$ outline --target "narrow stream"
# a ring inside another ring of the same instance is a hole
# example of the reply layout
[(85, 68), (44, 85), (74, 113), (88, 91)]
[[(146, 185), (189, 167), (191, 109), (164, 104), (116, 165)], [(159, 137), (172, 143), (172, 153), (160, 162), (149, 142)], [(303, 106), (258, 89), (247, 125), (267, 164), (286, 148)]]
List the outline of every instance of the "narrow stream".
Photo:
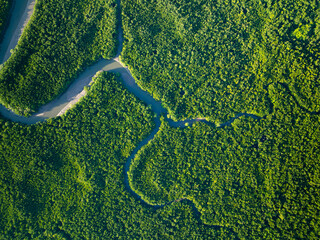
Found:
[[(128, 173), (131, 163), (137, 152), (151, 140), (152, 140), (159, 130), (161, 124), (160, 115), (166, 116), (167, 110), (162, 107), (161, 102), (154, 99), (150, 94), (139, 87), (130, 72), (128, 68), (121, 64), (119, 57), (122, 50), (123, 38), (121, 19), (119, 15), (120, 22), (118, 29), (118, 47), (116, 57), (110, 60), (101, 59), (96, 63), (89, 67), (69, 86), (65, 92), (52, 101), (39, 108), (38, 112), (27, 118), (20, 116), (0, 105), (0, 114), (13, 121), (28, 124), (34, 124), (63, 114), (71, 107), (72, 107), (70, 103), (74, 104), (79, 100), (79, 96), (85, 96), (84, 87), (90, 85), (93, 76), (95, 76), (98, 71), (107, 71), (120, 74), (123, 84), (131, 93), (151, 107), (152, 111), (157, 114), (155, 121), (156, 126), (150, 134), (150, 135), (141, 141), (128, 158), (125, 164), (124, 172), (125, 176), (125, 186), (135, 197), (143, 201), (139, 195), (133, 191), (128, 180)], [(11, 17), (13, 19), (18, 19), (21, 13), (27, 11), (22, 9), (23, 8), (29, 9), (34, 0), (21, 0), (21, 4), (17, 1)], [(197, 122), (203, 122), (207, 124), (215, 126), (214, 124), (204, 119), (190, 119), (176, 122), (170, 119), (166, 118), (170, 126), (175, 127), (185, 127), (186, 123), (190, 125)], [(10, 25), (5, 36), (6, 42), (10, 42), (15, 33), (21, 26), (14, 20), (12, 26)], [(251, 117), (257, 119), (261, 119), (261, 117), (255, 115), (244, 113), (240, 113), (236, 116), (218, 127), (229, 126), (236, 119), (242, 116)], [(3, 48), (0, 53), (0, 59), (4, 59), (5, 55), (8, 50), (5, 46), (10, 47), (10, 44), (3, 42)], [(153, 205), (157, 208), (162, 207), (170, 203), (163, 205)], [(119, 7), (119, 14), (120, 12), (120, 0), (116, 0)], [(25, 22), (25, 19), (20, 18), (19, 22)], [(176, 200), (176, 201), (185, 200), (185, 199)]]

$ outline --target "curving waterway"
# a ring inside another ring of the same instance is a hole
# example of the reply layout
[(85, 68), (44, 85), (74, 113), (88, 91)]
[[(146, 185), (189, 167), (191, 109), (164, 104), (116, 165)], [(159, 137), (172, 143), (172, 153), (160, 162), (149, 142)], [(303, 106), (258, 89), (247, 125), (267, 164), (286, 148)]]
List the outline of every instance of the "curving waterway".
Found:
[[(102, 59), (86, 69), (66, 90), (65, 92), (52, 101), (39, 108), (38, 112), (29, 117), (20, 116), (0, 105), (0, 111), (1, 115), (13, 121), (28, 124), (33, 124), (62, 115), (75, 104), (85, 95), (84, 87), (89, 86), (94, 76), (100, 71), (107, 71), (120, 74), (122, 82), (127, 89), (138, 98), (150, 106), (152, 111), (157, 114), (155, 121), (156, 126), (152, 131), (149, 136), (142, 140), (127, 159), (124, 170), (126, 188), (137, 198), (144, 202), (138, 194), (134, 192), (129, 183), (128, 178), (128, 172), (132, 161), (139, 150), (151, 140), (158, 132), (161, 124), (160, 115), (167, 116), (167, 110), (162, 107), (161, 102), (154, 99), (150, 94), (139, 87), (128, 69), (118, 60), (122, 50), (123, 38), (121, 19), (119, 15), (120, 22), (118, 30), (118, 47), (116, 57), (110, 60)], [(11, 20), (5, 35), (4, 41), (1, 46), (0, 57), (0, 61), (9, 59), (10, 53), (13, 43), (17, 44), (18, 40), (17, 36), (20, 36), (23, 29), (26, 25), (26, 21), (30, 19), (34, 6), (35, 0), (21, 0), (16, 2), (11, 16)], [(189, 119), (182, 121), (176, 121), (166, 118), (170, 126), (175, 127), (185, 127), (187, 122), (190, 125), (197, 122), (203, 122), (207, 124), (216, 126), (212, 123), (203, 118)], [(224, 123), (220, 124), (219, 127), (229, 126), (236, 119), (242, 116), (251, 117), (257, 119), (261, 119), (261, 117), (252, 114), (240, 113), (238, 115)], [(173, 202), (171, 202), (164, 205), (152, 205), (158, 208)], [(118, 7), (120, 7), (120, 0), (117, 0)], [(178, 199), (177, 201), (188, 200), (186, 199)]]

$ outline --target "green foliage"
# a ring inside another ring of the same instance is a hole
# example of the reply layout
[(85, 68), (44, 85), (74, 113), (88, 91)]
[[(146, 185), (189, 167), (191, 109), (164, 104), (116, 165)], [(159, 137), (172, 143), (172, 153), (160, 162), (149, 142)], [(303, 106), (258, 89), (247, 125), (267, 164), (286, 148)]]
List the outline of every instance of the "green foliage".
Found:
[(115, 54), (116, 48), (116, 6), (114, 0), (83, 0), (79, 1), (47, 0), (41, 0), (36, 3), (34, 13), (10, 59), (4, 65), (0, 72), (0, 102), (21, 114), (26, 115), (35, 110), (41, 105), (53, 99), (66, 88), (71, 81), (87, 66), (102, 57), (109, 58)]
[(302, 25), (302, 26), (296, 29), (293, 33), (293, 34), (296, 38), (306, 40), (308, 36), (306, 35), (309, 33), (310, 29), (310, 25)]
[[(147, 107), (127, 92), (112, 74), (102, 73), (81, 101), (65, 115), (29, 127), (0, 119), (0, 239), (293, 239), (320, 238), (319, 177), (320, 122), (319, 61), (320, 10), (318, 1), (269, 1), (251, 0), (245, 1), (121, 0), (125, 37), (123, 59), (130, 68), (141, 86), (149, 91), (168, 108), (168, 116), (174, 119), (198, 117), (224, 122), (240, 111), (265, 116), (261, 121), (243, 117), (234, 121), (230, 127), (217, 128), (201, 123), (183, 128), (171, 128), (164, 120), (155, 138), (139, 151), (129, 170), (129, 184), (147, 203), (160, 206), (153, 208), (136, 199), (125, 187), (124, 164), (139, 142), (147, 137), (154, 126), (153, 115)], [(0, 101), (20, 113), (28, 114), (57, 95), (87, 66), (101, 57), (112, 57), (115, 52), (116, 6), (114, 0), (84, 0), (78, 1), (38, 0), (34, 14), (12, 56), (0, 70)]]
[(98, 77), (85, 97), (74, 108), (69, 110), (66, 115), (41, 123), (29, 126), (25, 126), (1, 119), (0, 124), (0, 231), (0, 239), (182, 239), (206, 237), (211, 240), (219, 236), (229, 240), (234, 238), (227, 228), (215, 231), (200, 224), (194, 215), (192, 205), (180, 203), (173, 204), (157, 211), (140, 203), (125, 189), (124, 178), (124, 166), (126, 159), (137, 144), (148, 135), (154, 126), (153, 115), (148, 108), (134, 97), (118, 82), (112, 74), (103, 73)]
[(263, 117), (270, 112), (270, 101), (266, 88), (272, 82), (279, 82), (286, 83), (300, 103), (311, 111), (320, 111), (319, 65), (320, 11), (319, 3), (315, 1), (303, 0), (289, 0), (271, 1), (257, 0), (213, 1), (203, 0), (199, 1), (181, 0), (140, 1), (122, 0), (125, 39), (122, 59), (129, 67), (142, 87), (150, 92), (168, 108), (171, 115), (178, 119), (201, 117), (206, 117), (223, 122), (241, 112), (253, 113)]
[(0, 0), (0, 41), (1, 41), (4, 29), (9, 16), (10, 10), (12, 4), (12, 0)]
[(318, 239), (320, 235), (320, 213), (319, 202), (320, 196), (319, 183), (320, 130), (319, 128), (320, 116), (306, 113), (299, 108), (281, 85), (275, 84), (269, 86), (269, 93), (274, 104), (274, 112), (265, 119), (259, 121), (243, 117), (235, 121), (231, 126), (223, 128), (216, 128), (203, 123), (199, 123), (187, 128), (172, 128), (164, 121), (159, 132), (151, 142), (139, 151), (130, 168), (129, 179), (132, 188), (147, 202), (153, 205), (162, 204), (181, 199), (188, 199), (192, 201), (201, 213), (201, 218), (206, 224), (231, 228), (242, 239)]

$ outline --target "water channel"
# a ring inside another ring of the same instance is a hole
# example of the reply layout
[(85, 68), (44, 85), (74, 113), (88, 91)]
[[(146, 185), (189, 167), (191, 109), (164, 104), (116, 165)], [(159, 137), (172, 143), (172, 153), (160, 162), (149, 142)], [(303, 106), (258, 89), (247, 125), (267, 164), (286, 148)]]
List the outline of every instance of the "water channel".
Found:
[[(153, 98), (150, 94), (139, 87), (128, 69), (119, 61), (119, 57), (122, 50), (123, 38), (123, 32), (119, 23), (118, 47), (116, 57), (110, 60), (102, 59), (89, 67), (75, 79), (65, 92), (52, 101), (39, 108), (38, 112), (29, 117), (24, 117), (20, 116), (0, 105), (0, 114), (13, 121), (28, 124), (34, 124), (63, 114), (85, 95), (84, 87), (89, 86), (97, 72), (102, 71), (107, 71), (120, 74), (122, 82), (127, 89), (138, 98), (150, 106), (153, 112), (157, 114), (155, 121), (156, 125), (148, 137), (142, 140), (127, 159), (124, 170), (125, 178), (125, 184), (128, 190), (137, 198), (142, 199), (139, 195), (135, 193), (129, 184), (127, 171), (128, 172), (132, 161), (139, 150), (151, 140), (152, 140), (159, 130), (160, 124), (160, 114), (166, 116), (167, 110), (162, 107), (161, 103)], [(11, 16), (11, 20), (7, 29), (4, 40), (1, 46), (0, 59), (5, 61), (10, 55), (10, 49), (13, 41), (17, 44), (16, 34), (22, 31), (21, 27), (26, 25), (26, 21), (30, 18), (30, 9), (33, 10), (35, 0), (20, 0), (15, 3)], [(190, 125), (196, 122), (203, 122), (210, 125), (215, 125), (204, 119), (190, 119), (182, 121), (174, 121), (167, 118), (170, 126), (175, 127), (185, 127), (186, 123)], [(261, 120), (261, 117), (245, 113), (240, 113), (236, 116), (218, 127), (224, 127), (230, 125), (236, 119), (242, 116), (246, 116)], [(120, 6), (120, 0), (117, 0), (118, 6)], [(161, 207), (164, 205), (157, 205), (154, 207)]]

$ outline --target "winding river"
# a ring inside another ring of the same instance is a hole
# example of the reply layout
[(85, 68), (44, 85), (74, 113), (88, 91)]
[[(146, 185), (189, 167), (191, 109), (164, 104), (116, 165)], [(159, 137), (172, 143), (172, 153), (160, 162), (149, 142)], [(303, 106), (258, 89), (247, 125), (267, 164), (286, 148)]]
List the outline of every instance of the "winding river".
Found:
[[(127, 159), (124, 170), (126, 187), (134, 196), (143, 201), (139, 195), (134, 192), (129, 183), (127, 171), (128, 172), (132, 161), (139, 150), (151, 140), (152, 140), (159, 130), (161, 122), (160, 117), (161, 113), (166, 116), (167, 110), (162, 107), (161, 102), (154, 99), (150, 94), (139, 87), (135, 81), (128, 68), (119, 61), (119, 57), (122, 50), (123, 34), (120, 21), (118, 32), (118, 37), (119, 43), (116, 57), (110, 60), (102, 59), (86, 69), (67, 89), (65, 92), (52, 101), (39, 108), (38, 112), (27, 118), (20, 116), (0, 105), (0, 113), (5, 117), (13, 121), (28, 124), (34, 124), (63, 114), (75, 104), (78, 102), (81, 97), (85, 95), (84, 87), (90, 85), (93, 76), (100, 71), (107, 71), (120, 74), (123, 83), (126, 88), (137, 97), (151, 107), (152, 111), (158, 115), (155, 119), (156, 126), (148, 137), (142, 140)], [(34, 7), (35, 0), (21, 0), (16, 2), (12, 13), (11, 20), (7, 29), (4, 40), (1, 46), (0, 59), (2, 63), (8, 59), (10, 55), (10, 51), (17, 43), (23, 29), (30, 17)], [(191, 124), (198, 122), (203, 122), (210, 125), (215, 125), (207, 120), (198, 118), (181, 121), (174, 121), (167, 118), (170, 126), (175, 127), (185, 127), (186, 123)], [(229, 126), (236, 119), (242, 116), (246, 116), (261, 120), (261, 117), (254, 115), (245, 113), (241, 113), (228, 121), (220, 125), (219, 127)], [(152, 205), (158, 208), (165, 205)], [(120, 8), (120, 0), (117, 0), (118, 7)], [(186, 199), (180, 199), (175, 201), (188, 200)]]

